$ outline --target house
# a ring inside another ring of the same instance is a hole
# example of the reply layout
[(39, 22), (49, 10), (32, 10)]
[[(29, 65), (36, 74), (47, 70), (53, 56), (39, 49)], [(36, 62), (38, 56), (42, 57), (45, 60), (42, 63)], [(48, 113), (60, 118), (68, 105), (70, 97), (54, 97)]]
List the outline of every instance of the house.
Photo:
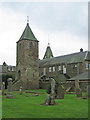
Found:
[[(52, 77), (63, 83), (70, 83), (69, 87), (71, 84), (71, 82), (67, 80), (69, 79), (80, 74), (85, 72), (89, 70), (90, 68), (90, 52), (88, 51), (83, 51), (82, 47), (80, 50), (80, 52), (70, 54), (56, 57), (50, 57), (39, 61), (39, 74), (41, 78), (45, 78), (43, 79), (41, 79), (41, 81), (45, 80), (46, 79), (47, 82), (47, 78), (51, 78)], [(43, 84), (47, 85), (46, 84), (44, 81), (43, 83), (41, 82), (40, 86), (41, 86), (42, 89), (42, 85), (45, 89), (45, 86), (41, 84)], [(85, 87), (86, 89), (86, 85), (87, 85), (86, 83)], [(67, 84), (63, 85), (66, 87), (65, 85)]]

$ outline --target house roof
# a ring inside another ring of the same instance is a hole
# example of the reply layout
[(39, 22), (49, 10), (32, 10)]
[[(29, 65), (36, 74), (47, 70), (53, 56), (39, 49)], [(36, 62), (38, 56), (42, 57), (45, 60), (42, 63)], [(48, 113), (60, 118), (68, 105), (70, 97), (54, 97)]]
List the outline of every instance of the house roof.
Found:
[(44, 56), (43, 59), (50, 58), (54, 57), (53, 56), (52, 50), (51, 49), (49, 44), (49, 42)]
[(64, 64), (62, 63), (66, 64), (73, 63), (78, 63), (82, 62), (86, 60), (90, 60), (90, 52), (88, 51), (83, 51), (85, 52), (80, 52), (66, 55), (56, 57), (45, 59), (39, 61), (39, 66), (41, 67), (46, 66), (50, 65), (48, 66), (58, 64)]
[(38, 41), (35, 37), (29, 25), (29, 23), (27, 23), (27, 24), (19, 40), (19, 41), (24, 40), (29, 40)]
[(0, 73), (6, 73), (7, 71), (7, 66), (0, 65)]
[(10, 66), (6, 65), (8, 66), (0, 65), (0, 73), (2, 74), (3, 73), (7, 73), (9, 71), (16, 71), (16, 66), (12, 66), (8, 65)]
[(88, 71), (80, 74), (70, 79), (69, 80), (69, 81), (78, 80), (90, 80), (90, 70), (88, 70)]

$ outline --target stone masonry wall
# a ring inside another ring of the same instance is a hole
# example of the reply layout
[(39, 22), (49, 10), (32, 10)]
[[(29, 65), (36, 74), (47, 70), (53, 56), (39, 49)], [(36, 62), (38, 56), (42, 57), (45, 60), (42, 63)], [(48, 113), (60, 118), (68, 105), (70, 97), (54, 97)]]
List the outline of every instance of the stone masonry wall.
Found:
[(39, 88), (39, 71), (38, 56), (38, 43), (37, 41), (23, 40), (21, 42), (20, 40), (17, 44), (17, 58), (16, 73), (16, 80), (19, 80), (20, 78), (21, 84), (21, 85), (23, 88), (24, 89), (35, 89)]

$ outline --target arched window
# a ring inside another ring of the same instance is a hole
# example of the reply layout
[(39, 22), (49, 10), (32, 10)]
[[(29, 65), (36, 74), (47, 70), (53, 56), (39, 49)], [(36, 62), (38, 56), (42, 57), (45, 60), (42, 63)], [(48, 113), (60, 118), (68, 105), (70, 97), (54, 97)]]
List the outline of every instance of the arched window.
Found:
[(30, 49), (34, 48), (33, 47), (33, 43), (31, 41), (30, 45)]

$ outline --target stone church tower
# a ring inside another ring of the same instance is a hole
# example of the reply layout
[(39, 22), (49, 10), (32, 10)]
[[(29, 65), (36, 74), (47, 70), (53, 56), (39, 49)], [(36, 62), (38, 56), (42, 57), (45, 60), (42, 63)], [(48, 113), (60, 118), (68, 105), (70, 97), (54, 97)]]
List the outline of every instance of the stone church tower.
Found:
[(16, 84), (14, 87), (14, 89), (16, 85), (17, 90), (18, 88), (18, 87), (22, 86), (24, 90), (27, 89), (38, 89), (39, 87), (39, 70), (38, 55), (38, 41), (35, 37), (29, 25), (29, 22), (27, 22), (27, 24), (19, 40), (18, 42), (17, 40), (17, 52), (16, 67), (16, 81), (18, 81), (14, 84)]

